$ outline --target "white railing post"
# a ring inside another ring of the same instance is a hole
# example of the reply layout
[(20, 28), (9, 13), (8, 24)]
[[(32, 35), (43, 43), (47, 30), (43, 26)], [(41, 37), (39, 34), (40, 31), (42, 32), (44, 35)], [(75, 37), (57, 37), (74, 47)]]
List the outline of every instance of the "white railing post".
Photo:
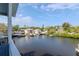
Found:
[(9, 4), (8, 7), (8, 35), (9, 47), (9, 53), (11, 56), (10, 45), (10, 40), (12, 40), (12, 4)]
[(20, 56), (20, 54), (14, 43), (12, 39), (12, 3), (9, 3), (8, 6), (8, 36), (9, 48), (9, 55), (12, 56)]

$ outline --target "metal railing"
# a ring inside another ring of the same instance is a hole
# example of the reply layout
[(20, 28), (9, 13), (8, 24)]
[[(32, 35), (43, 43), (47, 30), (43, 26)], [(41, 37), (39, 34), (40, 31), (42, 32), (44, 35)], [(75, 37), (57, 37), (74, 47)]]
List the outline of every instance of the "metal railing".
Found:
[(21, 56), (20, 53), (16, 47), (13, 41), (14, 40), (9, 40), (9, 55), (12, 56)]

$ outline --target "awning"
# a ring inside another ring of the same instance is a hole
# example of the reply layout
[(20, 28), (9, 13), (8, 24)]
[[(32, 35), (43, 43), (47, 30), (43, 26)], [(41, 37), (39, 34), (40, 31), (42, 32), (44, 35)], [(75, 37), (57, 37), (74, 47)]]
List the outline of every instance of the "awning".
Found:
[[(0, 15), (3, 15), (8, 16), (8, 12), (9, 6), (8, 8), (9, 3), (0, 3)], [(16, 16), (17, 9), (18, 7), (18, 3), (12, 3), (12, 15), (13, 17)]]

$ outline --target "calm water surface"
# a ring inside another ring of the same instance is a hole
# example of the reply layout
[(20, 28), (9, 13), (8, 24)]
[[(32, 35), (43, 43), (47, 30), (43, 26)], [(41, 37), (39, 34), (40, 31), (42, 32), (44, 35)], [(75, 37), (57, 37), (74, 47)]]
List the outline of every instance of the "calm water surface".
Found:
[(16, 48), (17, 47), (21, 54), (21, 55), (30, 56), (43, 56), (41, 55), (47, 56), (45, 55), (51, 56), (49, 55), (56, 56), (61, 56), (59, 55), (65, 56), (63, 55), (67, 56), (72, 55), (70, 56), (75, 55), (76, 55), (75, 47), (76, 49), (79, 43), (79, 40), (77, 39), (64, 38), (58, 37), (53, 37), (41, 36), (37, 36), (35, 37), (26, 37), (16, 38), (12, 39), (15, 41)]

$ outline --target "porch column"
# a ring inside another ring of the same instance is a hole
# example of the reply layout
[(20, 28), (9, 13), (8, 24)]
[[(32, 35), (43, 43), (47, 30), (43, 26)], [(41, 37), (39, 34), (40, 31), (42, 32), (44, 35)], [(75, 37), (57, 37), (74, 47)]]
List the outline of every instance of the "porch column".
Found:
[(10, 43), (12, 39), (12, 4), (10, 2), (8, 5), (8, 36), (9, 48), (9, 54), (11, 54), (10, 47)]

